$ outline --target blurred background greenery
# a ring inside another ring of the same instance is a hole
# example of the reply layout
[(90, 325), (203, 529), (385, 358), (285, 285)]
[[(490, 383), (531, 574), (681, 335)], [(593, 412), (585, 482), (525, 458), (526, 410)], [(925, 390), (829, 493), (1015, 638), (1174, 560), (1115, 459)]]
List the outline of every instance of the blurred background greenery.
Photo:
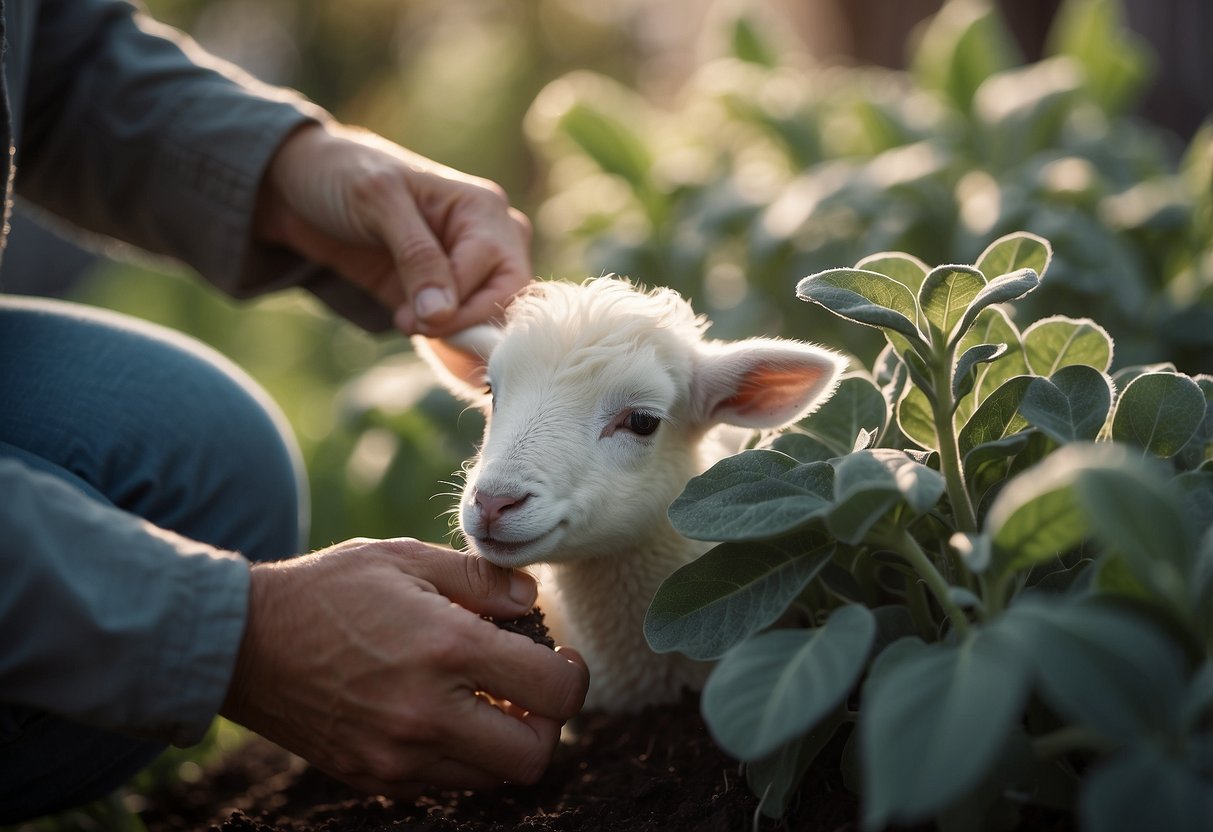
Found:
[[(1136, 0), (993, 2), (922, 0), (891, 4), (867, 0), (630, 0), (607, 4), (578, 0), (149, 0), (152, 14), (191, 32), (208, 48), (268, 81), (296, 87), (347, 122), (360, 124), (446, 164), (499, 181), (536, 223), (535, 269), (538, 276), (569, 278), (611, 272), (680, 289), (713, 319), (715, 335), (781, 334), (829, 343), (870, 361), (877, 344), (791, 296), (797, 278), (886, 249), (909, 251), (930, 263), (967, 262), (990, 240), (1010, 230), (1029, 229), (1051, 239), (1059, 255), (1031, 313), (1091, 314), (1113, 333), (1123, 362), (1177, 361), (1190, 371), (1208, 369), (1210, 257), (1210, 137), (1196, 130), (1209, 105), (1203, 32), (1213, 33), (1213, 12), (1201, 0), (1167, 0), (1144, 17)], [(311, 476), (314, 514), (311, 544), (318, 547), (356, 535), (447, 539), (459, 465), (472, 453), (482, 422), (436, 389), (413, 362), (404, 339), (367, 336), (295, 293), (238, 305), (166, 266), (99, 261), (66, 291), (70, 296), (169, 324), (210, 343), (245, 367), (280, 403), (297, 432)], [(1183, 39), (1161, 59), (1140, 30), (1169, 18), (1168, 35)], [(11, 261), (28, 263), (41, 237), (16, 233)]]
[[(1171, 362), (1191, 373), (1213, 370), (1213, 129), (1202, 124), (1213, 108), (1213, 5), (1203, 0), (947, 0), (819, 0), (147, 0), (152, 12), (265, 80), (296, 87), (343, 120), (365, 126), (445, 164), (496, 180), (536, 222), (536, 275), (574, 279), (610, 271), (677, 288), (713, 319), (717, 337), (779, 334), (827, 343), (869, 362), (881, 345), (792, 296), (798, 278), (884, 250), (908, 251), (930, 263), (969, 262), (991, 240), (1011, 230), (1030, 230), (1051, 239), (1057, 255), (1044, 286), (1019, 313), (1028, 320), (1054, 313), (1092, 316), (1116, 337), (1119, 363)], [(460, 464), (472, 454), (483, 423), (436, 388), (401, 338), (366, 335), (295, 292), (238, 305), (168, 266), (85, 259), (20, 221), (5, 274), (25, 291), (52, 291), (168, 324), (208, 342), (246, 368), (278, 401), (297, 432), (312, 481), (314, 547), (355, 536), (410, 536), (447, 541)], [(50, 280), (48, 261), (83, 274), (77, 281)]]

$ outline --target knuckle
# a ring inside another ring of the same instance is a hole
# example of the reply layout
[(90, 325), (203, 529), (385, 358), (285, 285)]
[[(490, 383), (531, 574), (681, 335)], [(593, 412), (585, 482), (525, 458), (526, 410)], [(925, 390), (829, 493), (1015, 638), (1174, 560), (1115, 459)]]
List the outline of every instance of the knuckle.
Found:
[(423, 273), (429, 265), (443, 258), (443, 252), (433, 238), (421, 233), (405, 233), (393, 244), (392, 255), (395, 261), (406, 269), (419, 271)]
[(516, 209), (510, 207), (509, 214), (511, 219), (517, 227), (524, 242), (530, 242), (533, 237), (533, 224), (527, 215)]
[(482, 178), (474, 178), (473, 183), (476, 188), (475, 195), (491, 207), (504, 210), (508, 207), (509, 199), (508, 195), (504, 188), (495, 181)]
[(469, 650), (468, 646), (472, 636), (470, 626), (463, 619), (479, 620), (469, 614), (450, 618), (443, 627), (428, 634), (424, 642), (418, 646), (421, 660), (437, 670), (450, 672), (463, 667), (468, 663)]
[(405, 745), (431, 744), (439, 739), (439, 732), (436, 718), (425, 707), (414, 706), (403, 708), (393, 719), (390, 725), (386, 729), (389, 737), (396, 742)]
[(470, 594), (477, 599), (487, 599), (496, 595), (501, 588), (504, 577), (501, 569), (482, 557), (475, 555), (465, 555), (464, 560), (464, 576), (468, 586)]

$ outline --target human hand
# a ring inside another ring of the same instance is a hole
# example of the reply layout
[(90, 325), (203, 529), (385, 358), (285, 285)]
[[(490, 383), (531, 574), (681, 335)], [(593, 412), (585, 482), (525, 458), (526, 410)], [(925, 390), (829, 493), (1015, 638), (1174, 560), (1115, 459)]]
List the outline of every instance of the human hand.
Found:
[(497, 567), (480, 558), (408, 539), (348, 541), (309, 556), (253, 567), (249, 617), (233, 679), (221, 713), (301, 756), (325, 772), (367, 793), (410, 797), (421, 784), (480, 789), (507, 781), (532, 783), (547, 769), (563, 722), (580, 710), (589, 681), (584, 661), (571, 650), (552, 651), (519, 634), (505, 632), (475, 613), (514, 618), (531, 609), (537, 589), (530, 575)]
[(492, 182), (447, 168), (368, 132), (333, 124), (309, 124), (292, 133), (274, 155), (260, 189), (253, 233), (260, 239), (286, 246), (315, 261), (331, 267), (393, 311), (396, 326), (406, 334), (447, 335), (497, 316), (512, 296), (532, 279), (529, 249), (532, 229), (525, 215), (510, 206), (502, 189)]

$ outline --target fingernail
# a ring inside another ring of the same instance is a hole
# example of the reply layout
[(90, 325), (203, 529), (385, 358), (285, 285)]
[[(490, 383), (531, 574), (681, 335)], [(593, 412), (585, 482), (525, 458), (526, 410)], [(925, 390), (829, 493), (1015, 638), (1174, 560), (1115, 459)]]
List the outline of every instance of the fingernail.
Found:
[(449, 312), (454, 309), (455, 303), (453, 295), (448, 289), (437, 287), (428, 287), (418, 292), (413, 301), (413, 308), (418, 318), (425, 320)]
[(509, 596), (512, 601), (528, 609), (532, 606), (537, 597), (537, 585), (533, 579), (524, 573), (513, 571), (510, 577)]

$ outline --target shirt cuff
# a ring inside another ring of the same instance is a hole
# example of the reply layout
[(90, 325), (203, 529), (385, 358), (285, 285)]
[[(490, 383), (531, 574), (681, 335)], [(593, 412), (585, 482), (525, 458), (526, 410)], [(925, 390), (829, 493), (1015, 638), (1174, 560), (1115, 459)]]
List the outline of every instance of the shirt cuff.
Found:
[(239, 555), (205, 546), (148, 524), (148, 533), (169, 543), (179, 554), (169, 588), (172, 612), (152, 645), (146, 665), (152, 678), (141, 688), (145, 699), (140, 710), (158, 737), (179, 746), (193, 745), (203, 738), (222, 704), (231, 681), (248, 615), (249, 591), (249, 563)]

